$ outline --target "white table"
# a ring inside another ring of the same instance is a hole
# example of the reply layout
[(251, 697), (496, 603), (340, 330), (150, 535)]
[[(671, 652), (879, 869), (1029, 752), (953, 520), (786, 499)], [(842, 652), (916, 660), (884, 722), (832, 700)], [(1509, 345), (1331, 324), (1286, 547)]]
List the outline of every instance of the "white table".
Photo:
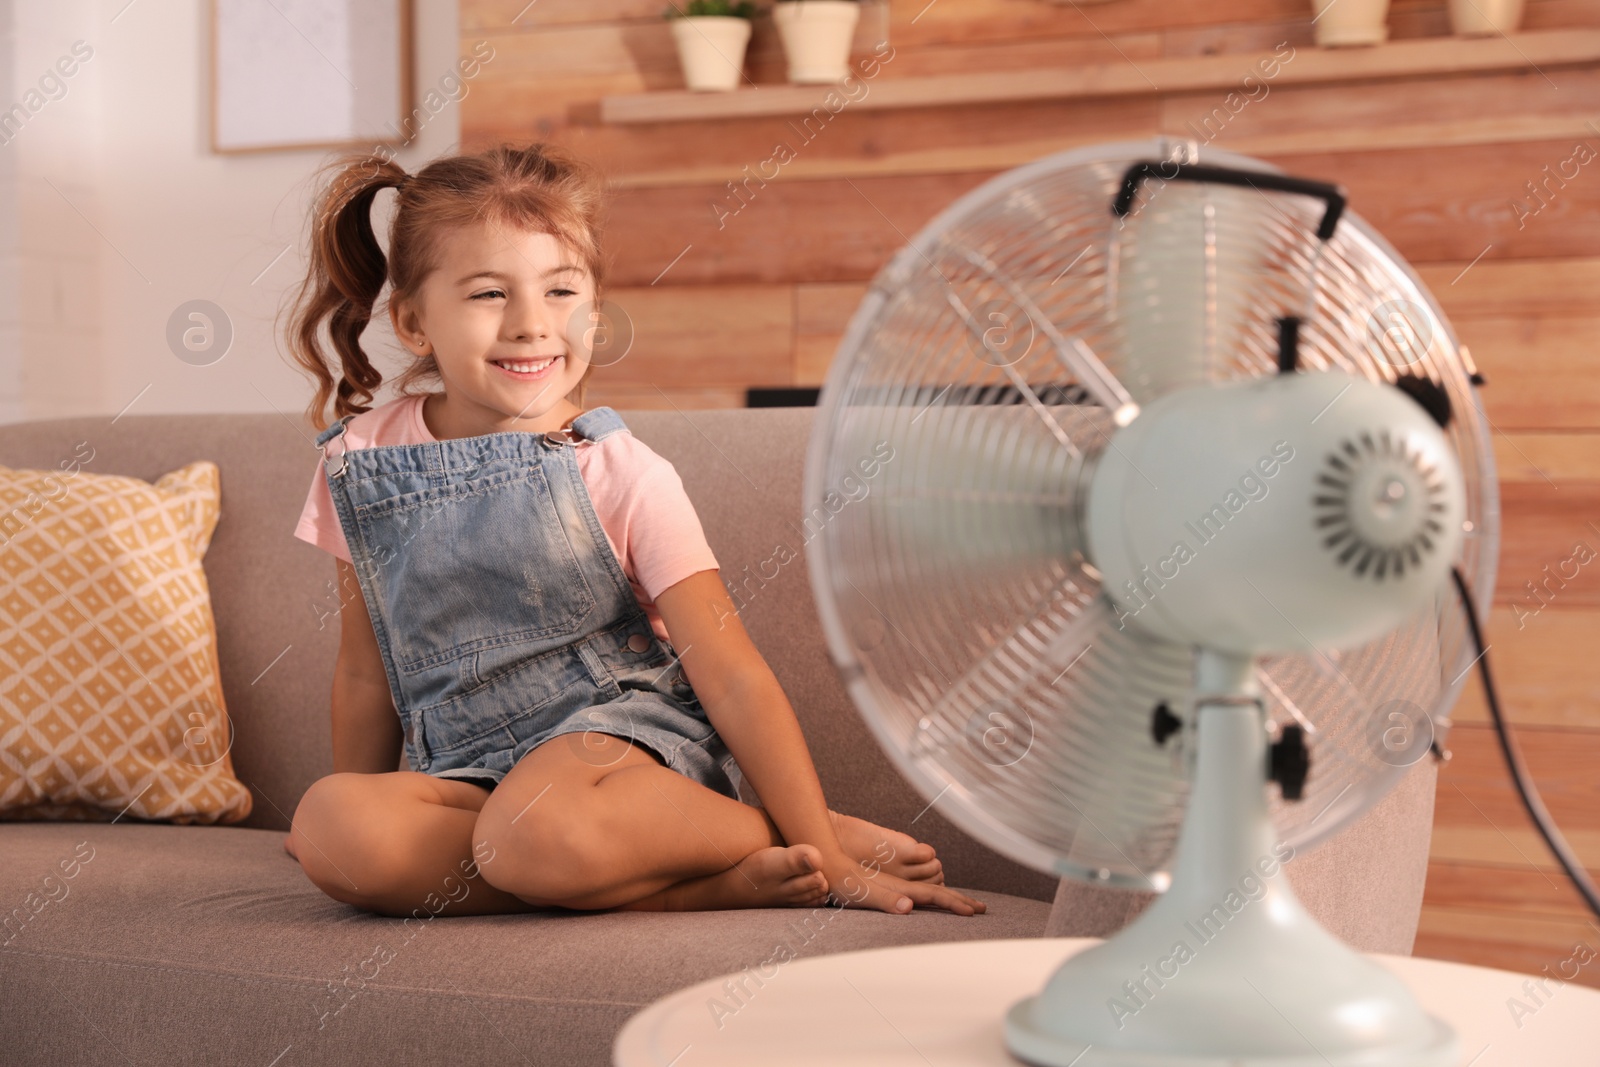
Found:
[[(1030, 938), (928, 944), (842, 953), (769, 964), (753, 959), (743, 981), (748, 993), (731, 996), (725, 984), (735, 974), (703, 982), (664, 997), (634, 1015), (619, 1032), (612, 1054), (615, 1067), (819, 1067), (943, 1067), (1022, 1064), (1005, 1049), (1001, 1017), (1015, 1001), (1038, 991), (1062, 960), (1098, 941), (1079, 938)], [(1506, 1003), (1512, 996), (1530, 1005), (1522, 974), (1411, 957), (1373, 955), (1407, 983), (1425, 1009), (1452, 1024), (1459, 1034), (1462, 1067), (1594, 1067), (1600, 1063), (1600, 991), (1571, 984), (1546, 986), (1552, 993), (1533, 1014), (1514, 1018)]]

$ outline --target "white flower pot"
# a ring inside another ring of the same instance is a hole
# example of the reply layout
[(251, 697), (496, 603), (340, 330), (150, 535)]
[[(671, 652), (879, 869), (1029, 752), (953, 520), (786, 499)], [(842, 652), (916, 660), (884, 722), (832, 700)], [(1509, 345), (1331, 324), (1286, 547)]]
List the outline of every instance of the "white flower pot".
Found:
[(1384, 42), (1388, 36), (1386, 17), (1389, 5), (1388, 0), (1312, 0), (1313, 13), (1316, 17), (1314, 28), (1316, 45), (1324, 47), (1370, 45)]
[(850, 74), (849, 59), (850, 49), (861, 6), (849, 0), (783, 0), (774, 5), (772, 10), (786, 56), (789, 81), (793, 83), (835, 83), (843, 80)]
[(1486, 35), (1513, 32), (1519, 27), (1523, 13), (1524, 0), (1449, 0), (1449, 15), (1453, 33), (1466, 36)]
[(722, 16), (695, 16), (672, 19), (671, 26), (688, 89), (699, 91), (728, 91), (736, 88), (742, 75), (745, 52), (751, 35), (751, 24), (748, 19)]

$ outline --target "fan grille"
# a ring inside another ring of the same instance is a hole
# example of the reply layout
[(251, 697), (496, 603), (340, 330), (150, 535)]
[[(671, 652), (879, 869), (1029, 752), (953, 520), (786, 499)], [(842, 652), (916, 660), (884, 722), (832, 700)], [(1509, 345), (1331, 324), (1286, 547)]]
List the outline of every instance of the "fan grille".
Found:
[[(1151, 639), (1107, 600), (1081, 550), (1081, 485), (1127, 413), (1173, 387), (1276, 374), (1277, 314), (1302, 313), (1301, 364), (1392, 382), (1401, 371), (1433, 377), (1449, 394), (1458, 416), (1447, 429), (1467, 480), (1469, 522), (1462, 563), (1486, 609), (1497, 549), (1498, 505), (1488, 440), (1449, 326), (1415, 276), (1359, 217), (1348, 211), (1326, 247), (1312, 238), (1323, 205), (1308, 199), (1212, 186), (1146, 185), (1133, 213), (1150, 202), (1193, 203), (1206, 282), (1189, 309), (1144, 300), (1134, 263), (1148, 254), (1108, 210), (1128, 163), (1168, 157), (1175, 145), (1155, 139), (1066, 152), (1001, 176), (954, 203), (884, 267), (857, 311), (822, 390), (808, 454), (805, 497), (809, 509), (862, 470), (864, 457), (893, 448), (861, 498), (847, 503), (808, 543), (808, 564), (831, 654), (872, 731), (903, 773), (953, 821), (997, 849), (1036, 868), (1121, 884), (1162, 888), (1188, 791), (1184, 760), (1151, 740), (1150, 716), (1161, 701), (1186, 715), (1193, 687), (1193, 650)], [(1427, 748), (1393, 749), (1393, 710), (1425, 732), (1450, 709), (1470, 655), (1453, 592), (1395, 632), (1358, 650), (1265, 658), (1257, 673), (1273, 720), (1304, 725), (1314, 756), (1304, 801), (1272, 804), (1283, 841), (1313, 845), (1374, 803)], [(1130, 341), (1130, 317), (1118, 307), (1141, 309), (1134, 332), (1164, 313), (1198, 316), (1202, 326), (1186, 379)], [(1262, 169), (1260, 161), (1207, 149), (1205, 162)], [(1320, 282), (1309, 305), (1305, 285), (1315, 259)]]

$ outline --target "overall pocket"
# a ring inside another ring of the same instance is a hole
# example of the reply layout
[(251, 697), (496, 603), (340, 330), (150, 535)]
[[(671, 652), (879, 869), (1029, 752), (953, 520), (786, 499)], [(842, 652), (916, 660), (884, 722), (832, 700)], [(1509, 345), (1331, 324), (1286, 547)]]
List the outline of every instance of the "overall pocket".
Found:
[(412, 674), (485, 648), (574, 634), (596, 602), (541, 467), (500, 470), (482, 477), (400, 493), (354, 507), (355, 522), (373, 557), (372, 576), (390, 632), (391, 651), (398, 671)]
[[(586, 664), (573, 649), (564, 647), (529, 658), (513, 669), (503, 670), (488, 681), (447, 700), (417, 709), (429, 758), (447, 758), (450, 766), (461, 765), (484, 753), (513, 748), (528, 736), (546, 729), (593, 702), (593, 688)], [(449, 759), (458, 753), (465, 755), (461, 760)]]

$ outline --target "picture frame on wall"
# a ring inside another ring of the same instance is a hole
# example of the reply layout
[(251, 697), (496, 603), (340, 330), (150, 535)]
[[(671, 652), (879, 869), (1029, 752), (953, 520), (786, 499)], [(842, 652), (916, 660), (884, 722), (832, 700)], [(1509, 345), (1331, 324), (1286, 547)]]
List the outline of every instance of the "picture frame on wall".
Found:
[(412, 26), (409, 0), (211, 0), (211, 149), (217, 154), (403, 143), (402, 125), (412, 101)]

